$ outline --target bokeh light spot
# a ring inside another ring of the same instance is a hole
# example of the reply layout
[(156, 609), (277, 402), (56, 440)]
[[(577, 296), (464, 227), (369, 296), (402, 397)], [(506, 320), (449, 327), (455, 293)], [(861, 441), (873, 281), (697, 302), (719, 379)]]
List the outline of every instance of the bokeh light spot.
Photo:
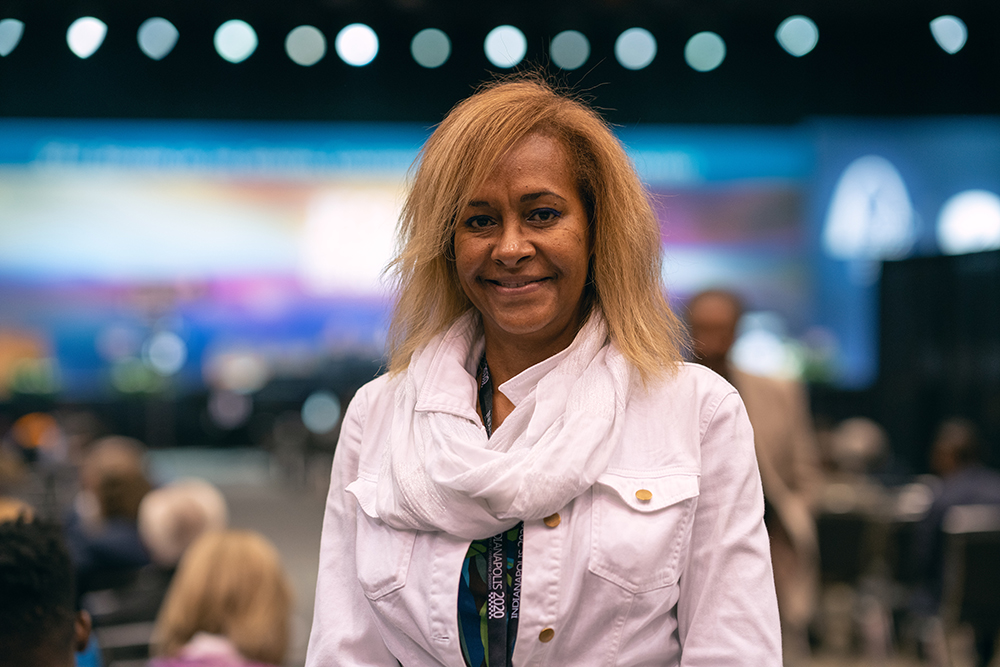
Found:
[(616, 40), (614, 50), (616, 58), (621, 65), (627, 69), (634, 70), (642, 69), (649, 65), (655, 57), (657, 50), (657, 44), (653, 35), (648, 31), (642, 28), (632, 28), (622, 32)]
[(379, 40), (373, 29), (363, 23), (354, 23), (345, 27), (340, 31), (335, 39), (335, 49), (340, 58), (346, 63), (352, 66), (359, 67), (365, 66), (374, 60), (379, 50)]
[(807, 17), (800, 15), (796, 15), (787, 18), (780, 24), (775, 34), (776, 39), (783, 49), (791, 55), (797, 57), (804, 56), (813, 50), (818, 42), (819, 32), (815, 23)]
[(96, 52), (102, 44), (107, 32), (107, 25), (102, 21), (93, 17), (81, 17), (73, 22), (67, 32), (67, 43), (73, 53), (82, 59), (88, 58)]
[(213, 424), (223, 430), (231, 430), (239, 427), (246, 423), (252, 412), (253, 401), (249, 395), (227, 391), (216, 391), (210, 395), (207, 407), (209, 416)]
[(930, 23), (930, 28), (934, 39), (943, 50), (950, 54), (955, 54), (963, 48), (967, 40), (967, 29), (965, 23), (957, 17), (952, 15), (944, 15), (934, 19)]
[(429, 28), (420, 31), (414, 36), (410, 46), (411, 55), (418, 64), (426, 68), (436, 68), (444, 64), (451, 55), (451, 43), (446, 33), (438, 29)]
[(937, 227), (938, 244), (946, 254), (960, 254), (992, 250), (1000, 248), (1000, 197), (995, 193), (985, 190), (968, 190), (956, 194), (946, 201), (940, 212)]
[(147, 342), (143, 350), (143, 357), (147, 364), (157, 373), (162, 376), (169, 376), (178, 372), (183, 366), (187, 358), (187, 347), (183, 340), (175, 333), (167, 331), (161, 331), (153, 335)]
[(7, 18), (0, 21), (0, 56), (6, 57), (16, 48), (23, 34), (24, 28), (24, 23), (16, 19)]
[(495, 28), (488, 33), (484, 45), (485, 54), (493, 65), (503, 68), (511, 68), (519, 64), (526, 54), (527, 50), (527, 41), (522, 31), (512, 25), (502, 25)]
[(143, 53), (153, 60), (161, 60), (172, 51), (176, 44), (179, 36), (177, 28), (168, 20), (158, 17), (154, 17), (143, 22), (138, 30), (137, 37), (139, 46)]
[(310, 25), (303, 25), (295, 28), (288, 33), (285, 42), (285, 50), (290, 59), (297, 64), (306, 67), (314, 65), (324, 57), (327, 51), (327, 45), (326, 38), (320, 30)]
[(231, 63), (239, 63), (247, 59), (257, 49), (258, 41), (256, 33), (249, 24), (241, 20), (229, 20), (222, 24), (217, 30), (214, 37), (214, 46), (221, 57)]
[(255, 351), (234, 349), (229, 351), (211, 354), (204, 362), (203, 375), (206, 384), (218, 389), (239, 393), (249, 393), (257, 391), (264, 387), (271, 378), (271, 368), (266, 359)]
[(698, 33), (691, 37), (686, 44), (684, 51), (685, 60), (691, 68), (701, 72), (707, 72), (715, 69), (721, 65), (725, 58), (726, 52), (725, 42), (717, 33), (707, 31)]
[(333, 429), (340, 420), (341, 412), (341, 404), (338, 398), (332, 393), (328, 391), (317, 391), (310, 395), (303, 404), (301, 412), (302, 422), (311, 433), (318, 434), (327, 433)]
[(554, 63), (559, 67), (566, 70), (574, 70), (582, 66), (588, 59), (590, 55), (590, 45), (586, 36), (577, 31), (570, 30), (561, 32), (554, 37), (550, 46), (550, 55)]
[(126, 394), (154, 392), (162, 388), (163, 378), (153, 371), (149, 366), (138, 359), (130, 358), (114, 364), (111, 370), (111, 383), (116, 390)]

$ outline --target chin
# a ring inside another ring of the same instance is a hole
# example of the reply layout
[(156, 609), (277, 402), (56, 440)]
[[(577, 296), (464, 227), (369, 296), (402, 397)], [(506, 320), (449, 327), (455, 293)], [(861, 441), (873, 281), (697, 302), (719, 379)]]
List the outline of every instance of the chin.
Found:
[(536, 335), (544, 331), (545, 324), (523, 323), (510, 323), (496, 322), (496, 328), (498, 333), (514, 337), (520, 337)]

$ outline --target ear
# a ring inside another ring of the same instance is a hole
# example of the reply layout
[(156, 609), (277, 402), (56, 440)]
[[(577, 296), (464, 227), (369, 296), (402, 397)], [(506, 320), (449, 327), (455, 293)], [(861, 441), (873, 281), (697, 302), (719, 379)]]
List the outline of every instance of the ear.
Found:
[(85, 651), (88, 645), (92, 628), (92, 620), (88, 611), (81, 610), (77, 612), (74, 624), (74, 649), (77, 653)]

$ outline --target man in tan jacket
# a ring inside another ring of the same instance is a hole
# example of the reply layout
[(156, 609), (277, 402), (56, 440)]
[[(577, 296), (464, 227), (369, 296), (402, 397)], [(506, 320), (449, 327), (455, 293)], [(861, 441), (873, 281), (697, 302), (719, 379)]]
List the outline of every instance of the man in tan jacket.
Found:
[(766, 503), (765, 520), (770, 538), (776, 590), (781, 618), (786, 666), (800, 663), (809, 653), (807, 629), (816, 607), (819, 582), (818, 549), (814, 511), (822, 480), (806, 394), (801, 384), (797, 382), (748, 374), (733, 367), (727, 357), (736, 337), (736, 328), (742, 313), (742, 303), (736, 295), (722, 290), (709, 290), (696, 295), (688, 302), (688, 317), (695, 360), (722, 375), (739, 391), (754, 430), (755, 445)]

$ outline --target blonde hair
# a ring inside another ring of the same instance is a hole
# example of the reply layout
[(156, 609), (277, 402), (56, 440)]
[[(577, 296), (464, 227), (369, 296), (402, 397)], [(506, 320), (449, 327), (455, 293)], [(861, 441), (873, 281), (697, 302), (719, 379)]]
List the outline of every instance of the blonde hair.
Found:
[(174, 655), (198, 632), (222, 635), (229, 639), (245, 659), (274, 664), (282, 664), (287, 648), (292, 599), (291, 588), (275, 548), (266, 538), (252, 531), (228, 530), (202, 534), (188, 549), (182, 558), (157, 619), (153, 639), (157, 655)]
[(598, 307), (607, 321), (611, 338), (645, 381), (676, 369), (685, 337), (682, 325), (669, 308), (660, 279), (660, 229), (645, 190), (623, 148), (604, 120), (587, 104), (553, 87), (542, 74), (529, 73), (491, 83), (455, 106), (422, 148), (400, 220), (397, 256), (390, 267), (396, 283), (397, 295), (388, 337), (389, 371), (394, 374), (405, 369), (414, 353), (472, 306), (459, 283), (454, 260), (453, 239), (459, 213), (504, 156), (520, 141), (532, 134), (543, 134), (561, 141), (569, 153), (589, 219), (593, 254), (584, 295), (584, 310)]

